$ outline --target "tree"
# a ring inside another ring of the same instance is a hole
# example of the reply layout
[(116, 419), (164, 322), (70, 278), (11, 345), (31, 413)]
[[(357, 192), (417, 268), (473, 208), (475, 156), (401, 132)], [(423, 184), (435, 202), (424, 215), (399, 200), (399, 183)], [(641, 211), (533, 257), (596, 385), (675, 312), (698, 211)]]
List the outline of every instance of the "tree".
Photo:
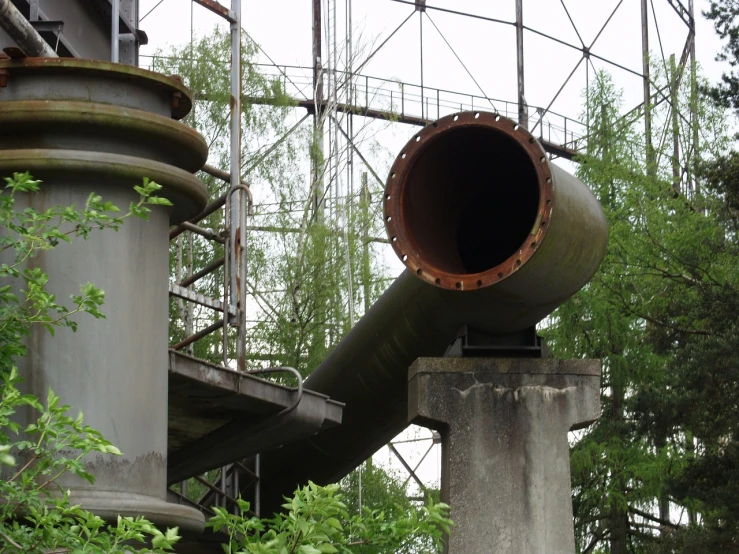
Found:
[[(729, 311), (737, 284), (736, 246), (723, 209), (724, 199), (704, 176), (699, 187), (687, 186), (698, 178), (686, 162), (682, 181), (676, 181), (674, 152), (671, 148), (655, 148), (656, 166), (647, 167), (645, 143), (632, 122), (619, 115), (619, 96), (607, 76), (599, 73), (590, 92), (591, 135), (577, 175), (597, 194), (609, 222), (609, 246), (603, 265), (590, 284), (558, 310), (546, 332), (557, 356), (600, 358), (603, 363), (602, 416), (597, 423), (579, 435), (572, 449), (573, 504), (579, 552), (632, 553), (674, 548), (673, 538), (695, 528), (700, 515), (702, 533), (710, 527), (712, 508), (695, 494), (679, 487), (690, 479), (698, 461), (728, 438), (726, 427), (714, 435), (696, 425), (699, 421), (715, 423), (718, 397), (713, 404), (697, 393), (708, 385), (711, 366), (732, 381), (717, 347), (731, 336), (735, 318)], [(708, 159), (725, 149), (727, 142), (722, 112), (703, 103), (697, 113), (706, 144), (701, 156)], [(689, 150), (691, 128), (679, 128), (677, 139)], [(689, 90), (673, 96), (680, 102), (691, 102)], [(718, 300), (725, 303), (721, 312), (708, 308)], [(657, 119), (670, 124), (670, 116)]]
[(739, 14), (739, 3), (735, 0), (710, 0), (709, 9), (704, 14), (708, 19), (713, 21), (715, 29), (720, 38), (728, 41), (717, 56), (717, 60), (728, 62), (732, 69), (727, 73), (723, 74), (721, 81), (718, 85), (704, 88), (711, 97), (727, 107), (739, 110), (739, 76), (735, 69), (739, 60), (739, 24), (736, 23), (736, 19)]
[[(377, 464), (370, 458), (358, 468), (342, 479), (339, 485), (347, 511), (351, 517), (355, 517), (382, 513), (387, 521), (399, 521), (409, 518), (414, 518), (422, 522), (430, 509), (439, 504), (439, 490), (425, 491), (425, 500), (421, 502), (409, 498), (408, 490), (400, 475)], [(418, 534), (411, 538), (402, 546), (397, 547), (392, 551), (399, 554), (432, 553), (441, 551), (441, 544), (432, 535)], [(446, 521), (447, 526), (452, 522)]]

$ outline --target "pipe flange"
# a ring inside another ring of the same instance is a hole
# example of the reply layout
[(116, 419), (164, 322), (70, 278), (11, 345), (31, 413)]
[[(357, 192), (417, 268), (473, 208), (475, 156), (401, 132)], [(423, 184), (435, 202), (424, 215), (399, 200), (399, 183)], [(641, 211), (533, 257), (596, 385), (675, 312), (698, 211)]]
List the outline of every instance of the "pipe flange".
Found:
[[(397, 255), (408, 268), (420, 278), (436, 286), (451, 290), (471, 290), (484, 288), (506, 279), (520, 269), (534, 256), (547, 234), (555, 201), (554, 184), (549, 160), (539, 141), (524, 128), (512, 120), (491, 112), (476, 111), (451, 114), (425, 127), (410, 140), (402, 150), (391, 167), (384, 195), (384, 220), (390, 242)], [(526, 237), (515, 250), (503, 260), (480, 271), (451, 270), (443, 264), (434, 262), (433, 248), (419, 243), (409, 226), (408, 205), (414, 202), (406, 198), (408, 181), (422, 156), (428, 153), (438, 137), (445, 135), (448, 141), (449, 132), (456, 129), (478, 129), (499, 135), (499, 139), (520, 149), (529, 160), (533, 169), (538, 189), (538, 202), (533, 223)]]

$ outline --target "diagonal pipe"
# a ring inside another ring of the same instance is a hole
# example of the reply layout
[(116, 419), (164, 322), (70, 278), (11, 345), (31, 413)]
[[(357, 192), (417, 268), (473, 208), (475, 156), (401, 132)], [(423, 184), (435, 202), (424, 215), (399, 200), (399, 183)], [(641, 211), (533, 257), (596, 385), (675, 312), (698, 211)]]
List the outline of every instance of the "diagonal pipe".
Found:
[(407, 387), (408, 368), (417, 357), (442, 355), (463, 324), (489, 335), (506, 335), (530, 329), (590, 281), (604, 257), (607, 238), (606, 220), (598, 201), (582, 182), (551, 163), (539, 142), (524, 127), (493, 113), (464, 112), (447, 116), (419, 131), (401, 151), (390, 171), (384, 195), (384, 216), (391, 245), (407, 268), (305, 382), (307, 388), (345, 403), (342, 425), (295, 444), (263, 455), (263, 489), (264, 513), (280, 508), (281, 498), (309, 479), (322, 484), (340, 479), (385, 444), (408, 424)]
[(16, 43), (21, 50), (29, 57), (58, 57), (58, 55), (32, 26), (29, 22), (16, 7), (12, 4), (10, 0), (0, 0), (0, 25)]

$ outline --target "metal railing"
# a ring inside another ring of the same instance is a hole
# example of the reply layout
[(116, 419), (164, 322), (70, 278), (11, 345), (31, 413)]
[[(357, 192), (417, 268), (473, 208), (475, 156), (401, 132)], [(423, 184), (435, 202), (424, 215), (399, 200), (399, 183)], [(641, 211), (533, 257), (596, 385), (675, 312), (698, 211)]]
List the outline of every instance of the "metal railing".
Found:
[[(386, 115), (386, 119), (423, 124), (459, 111), (472, 111), (476, 110), (493, 111), (512, 119), (519, 117), (518, 104), (511, 101), (404, 82), (362, 74), (353, 74), (337, 71), (337, 80), (340, 90), (339, 97), (350, 98), (349, 107), (359, 114), (371, 111), (380, 112)], [(530, 129), (536, 127), (539, 138), (571, 150), (577, 150), (587, 134), (586, 124), (578, 120), (541, 107), (528, 105), (526, 109)], [(287, 94), (299, 100), (312, 100), (312, 68), (290, 65), (255, 64), (264, 75), (280, 81)]]

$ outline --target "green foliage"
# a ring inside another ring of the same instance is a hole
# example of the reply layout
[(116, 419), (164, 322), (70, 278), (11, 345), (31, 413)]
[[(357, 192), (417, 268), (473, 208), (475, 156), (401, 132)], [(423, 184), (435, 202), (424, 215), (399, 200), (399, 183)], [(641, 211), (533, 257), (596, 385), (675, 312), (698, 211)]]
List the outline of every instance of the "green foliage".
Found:
[(86, 313), (96, 318), (105, 317), (99, 309), (104, 300), (104, 292), (90, 283), (81, 286), (79, 295), (71, 295), (71, 307), (60, 304), (54, 295), (46, 291), (48, 276), (39, 268), (26, 263), (40, 252), (55, 248), (62, 242), (71, 242), (73, 238), (85, 239), (95, 229), (119, 229), (127, 217), (146, 218), (149, 212), (148, 205), (170, 205), (169, 200), (154, 195), (162, 186), (145, 178), (142, 186), (134, 187), (139, 194), (139, 200), (131, 203), (128, 213), (120, 214), (119, 208), (92, 192), (81, 210), (73, 206), (55, 206), (42, 211), (29, 207), (19, 210), (14, 207), (18, 193), (32, 194), (38, 192), (40, 183), (28, 174), (17, 173), (6, 179), (5, 194), (0, 195), (0, 227), (4, 231), (0, 237), (0, 252), (11, 251), (10, 262), (0, 263), (0, 278), (4, 282), (0, 287), (0, 368), (9, 369), (13, 359), (26, 353), (24, 341), (33, 325), (41, 325), (53, 335), (55, 328), (61, 326), (76, 330), (77, 322), (71, 317), (78, 313)]
[[(594, 132), (580, 163), (579, 177), (592, 188), (603, 206), (609, 224), (609, 245), (605, 260), (596, 276), (582, 291), (558, 310), (546, 332), (556, 355), (564, 357), (592, 357), (602, 359), (602, 416), (596, 424), (578, 435), (571, 457), (576, 536), (580, 552), (636, 553), (674, 547), (674, 537), (683, 537), (700, 515), (703, 535), (715, 520), (724, 526), (738, 514), (722, 512), (714, 517), (711, 504), (721, 503), (722, 496), (695, 481), (698, 468), (723, 467), (709, 453), (727, 455), (726, 445), (739, 427), (735, 412), (736, 357), (730, 350), (735, 340), (739, 285), (739, 262), (730, 197), (718, 178), (695, 175), (690, 164), (687, 175), (676, 181), (670, 152), (656, 149), (653, 165), (647, 165), (646, 148), (639, 129), (618, 116), (619, 96), (607, 76), (599, 74), (591, 91), (589, 111)], [(710, 152), (721, 151), (726, 142), (722, 120), (710, 106), (701, 106), (698, 112)], [(673, 516), (680, 508), (688, 514), (680, 526)], [(680, 130), (680, 141), (690, 142), (691, 128)], [(728, 472), (722, 478), (737, 478)]]
[[(355, 515), (361, 514), (360, 503), (360, 483), (361, 485), (361, 506), (374, 510), (379, 509), (389, 513), (396, 511), (403, 513), (415, 509), (415, 505), (409, 500), (406, 488), (401, 480), (400, 476), (374, 463), (370, 457), (362, 466), (345, 477), (340, 483), (341, 492), (350, 514)], [(361, 484), (360, 481), (360, 469), (361, 471)]]
[[(71, 407), (59, 404), (59, 398), (50, 390), (44, 407), (33, 395), (22, 394), (18, 387), (20, 380), (16, 369), (12, 367), (0, 375), (0, 465), (5, 465), (3, 472), (7, 476), (0, 484), (0, 543), (7, 549), (39, 554), (51, 550), (69, 552), (128, 552), (132, 543), (151, 544), (153, 549), (143, 548), (141, 552), (163, 552), (170, 549), (178, 541), (177, 528), (162, 533), (143, 518), (118, 518), (117, 524), (109, 524), (93, 514), (70, 503), (67, 491), (57, 485), (57, 481), (64, 473), (71, 473), (90, 482), (95, 479), (85, 468), (83, 461), (88, 454), (95, 452), (105, 455), (120, 455), (120, 451), (93, 429), (83, 424), (82, 413), (73, 418), (68, 413)], [(36, 414), (36, 422), (22, 428), (11, 417), (19, 411), (30, 411)]]
[[(100, 319), (105, 292), (91, 284), (82, 285), (80, 295), (71, 295), (72, 308), (60, 304), (45, 288), (49, 277), (38, 269), (28, 269), (28, 263), (38, 252), (51, 249), (74, 238), (85, 239), (96, 229), (118, 229), (129, 216), (146, 218), (152, 205), (169, 205), (168, 201), (153, 194), (162, 187), (148, 180), (133, 188), (141, 196), (123, 216), (117, 207), (92, 193), (82, 211), (73, 207), (55, 207), (42, 212), (30, 208), (15, 210), (16, 194), (38, 192), (40, 183), (27, 174), (16, 174), (7, 180), (7, 194), (1, 197), (0, 224), (7, 230), (0, 240), (0, 249), (14, 253), (13, 262), (2, 265), (0, 277), (11, 283), (0, 288), (0, 473), (5, 477), (0, 484), (0, 550), (36, 553), (60, 552), (121, 553), (130, 551), (133, 544), (139, 552), (161, 553), (172, 550), (179, 538), (177, 528), (162, 532), (143, 518), (120, 517), (112, 524), (70, 502), (69, 492), (57, 483), (63, 474), (73, 474), (91, 483), (95, 480), (83, 461), (91, 453), (107, 456), (121, 455), (119, 450), (96, 431), (83, 423), (83, 415), (71, 416), (69, 406), (60, 404), (60, 399), (50, 390), (45, 402), (22, 392), (15, 359), (26, 354), (24, 341), (33, 325), (41, 325), (51, 331), (62, 325), (77, 330), (70, 317), (83, 312)], [(448, 506), (433, 502), (414, 510), (391, 506), (389, 510), (365, 508), (362, 514), (350, 514), (336, 485), (321, 487), (311, 484), (297, 491), (284, 507), (289, 511), (266, 521), (233, 515), (217, 507), (209, 526), (228, 535), (224, 551), (280, 554), (415, 552), (418, 545), (438, 548), (444, 534), (449, 532)], [(30, 424), (21, 426), (14, 417), (21, 412)], [(249, 512), (249, 503), (239, 502), (242, 513)]]
[[(722, 61), (728, 61), (731, 67), (735, 68), (739, 59), (739, 26), (736, 22), (739, 11), (739, 4), (734, 0), (710, 0), (709, 9), (703, 14), (709, 19), (713, 21), (715, 29), (720, 38), (728, 41), (716, 58)], [(722, 75), (722, 81), (716, 87), (705, 87), (712, 97), (726, 106), (739, 110), (739, 75), (733, 70)]]
[[(390, 552), (402, 552), (421, 537), (428, 539), (434, 547), (440, 547), (444, 534), (449, 534), (451, 522), (447, 517), (449, 509), (445, 504), (431, 502), (416, 512), (411, 512), (402, 517), (392, 517), (381, 510), (364, 509), (362, 515), (351, 515), (343, 501), (337, 484), (321, 487), (312, 482), (296, 491), (295, 496), (282, 506), (286, 511), (268, 520), (248, 519), (233, 515), (221, 508), (215, 508), (216, 514), (207, 525), (217, 531), (227, 531), (229, 538), (228, 543), (223, 545), (225, 554), (247, 553), (252, 554), (376, 554)], [(239, 506), (243, 513), (249, 510), (248, 502), (240, 501)]]
[[(371, 458), (339, 482), (343, 501), (350, 516), (358, 516), (366, 512), (372, 513), (382, 512), (388, 520), (402, 520), (415, 513), (416, 518), (421, 519), (425, 517), (425, 508), (423, 504), (410, 499), (406, 484), (401, 476), (374, 463)], [(419, 534), (394, 550), (395, 554), (413, 554), (420, 553), (429, 554), (441, 551), (440, 544), (430, 536)], [(427, 498), (427, 502), (433, 505), (440, 502), (438, 491), (430, 490), (423, 493)]]
[[(151, 205), (170, 205), (169, 200), (153, 195), (162, 187), (146, 179), (141, 186), (134, 187), (140, 200), (131, 203), (128, 212), (121, 215), (119, 208), (92, 193), (82, 208), (57, 206), (41, 211), (28, 207), (18, 211), (15, 206), (17, 195), (38, 193), (40, 182), (29, 175), (17, 173), (6, 179), (5, 194), (0, 195), (0, 252), (8, 252), (7, 261), (0, 266), (0, 354), (0, 473), (5, 477), (0, 484), (0, 542), (3, 551), (41, 552), (128, 552), (132, 543), (151, 544), (152, 549), (143, 548), (142, 552), (165, 552), (178, 540), (177, 528), (163, 533), (141, 518), (119, 518), (115, 524), (108, 524), (98, 517), (70, 503), (68, 493), (56, 483), (63, 474), (70, 473), (93, 483), (94, 477), (86, 469), (83, 461), (88, 454), (119, 455), (120, 451), (92, 428), (84, 424), (81, 412), (75, 417), (69, 416), (70, 406), (60, 405), (60, 399), (50, 390), (44, 404), (34, 396), (22, 393), (18, 386), (21, 380), (14, 362), (26, 354), (25, 340), (33, 326), (40, 325), (53, 334), (56, 327), (78, 328), (72, 316), (82, 312), (101, 319), (104, 291), (90, 283), (81, 286), (79, 295), (70, 295), (71, 306), (64, 305), (45, 289), (49, 277), (40, 269), (29, 264), (39, 252), (50, 250), (75, 238), (83, 240), (97, 229), (119, 229), (126, 218), (132, 216), (146, 219)], [(21, 427), (13, 417), (22, 411), (32, 423)]]

